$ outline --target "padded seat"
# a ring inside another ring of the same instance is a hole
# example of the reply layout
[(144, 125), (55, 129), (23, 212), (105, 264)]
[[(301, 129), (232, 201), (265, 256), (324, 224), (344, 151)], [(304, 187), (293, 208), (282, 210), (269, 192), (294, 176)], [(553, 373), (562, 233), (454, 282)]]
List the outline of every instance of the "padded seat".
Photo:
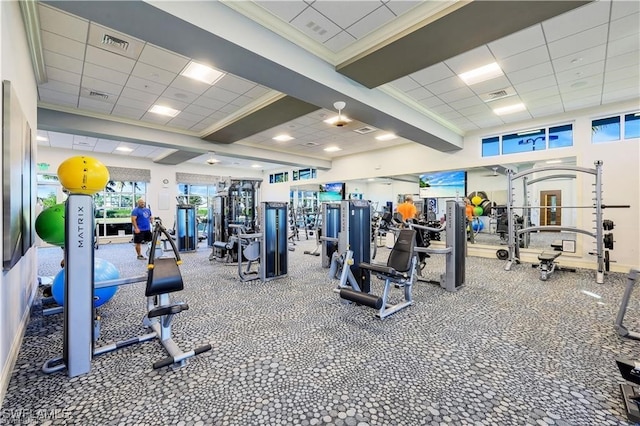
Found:
[(554, 260), (562, 254), (562, 252), (544, 252), (539, 255), (538, 256), (538, 260), (543, 261), (549, 262)]
[(160, 306), (153, 309), (148, 312), (147, 317), (150, 318), (162, 316), (169, 315), (177, 314), (181, 312), (189, 309), (188, 304), (183, 302), (179, 302), (171, 305)]

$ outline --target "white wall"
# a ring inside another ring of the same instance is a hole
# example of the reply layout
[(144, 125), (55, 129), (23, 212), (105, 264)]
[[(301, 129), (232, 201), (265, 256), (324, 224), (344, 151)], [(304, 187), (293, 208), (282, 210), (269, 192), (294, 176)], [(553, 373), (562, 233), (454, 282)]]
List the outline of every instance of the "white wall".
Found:
[[(3, 400), (10, 377), (21, 343), (22, 338), (29, 316), (29, 308), (37, 287), (37, 251), (34, 246), (10, 271), (3, 272), (0, 284), (0, 406)], [(32, 130), (32, 138), (36, 138), (37, 108), (37, 93), (25, 33), (23, 28), (19, 5), (14, 1), (1, 1), (0, 6), (0, 56), (1, 60), (0, 75), (3, 80), (9, 80), (20, 103), (22, 110)], [(4, 239), (1, 228), (0, 233)]]

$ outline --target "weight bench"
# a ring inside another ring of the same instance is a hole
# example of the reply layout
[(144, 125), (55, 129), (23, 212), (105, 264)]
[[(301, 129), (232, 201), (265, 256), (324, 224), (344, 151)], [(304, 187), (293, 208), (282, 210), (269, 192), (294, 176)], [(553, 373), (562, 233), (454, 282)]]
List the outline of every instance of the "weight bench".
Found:
[[(416, 244), (416, 231), (412, 229), (403, 229), (399, 233), (393, 248), (390, 253), (386, 266), (382, 265), (366, 263), (360, 263), (358, 267), (374, 272), (378, 278), (385, 281), (382, 297), (362, 292), (356, 285), (351, 288), (343, 287), (339, 289), (340, 297), (346, 300), (361, 304), (377, 310), (376, 316), (383, 319), (413, 304), (412, 295), (412, 288), (417, 262), (417, 257), (414, 251)], [(393, 284), (404, 289), (404, 300), (394, 305), (389, 304), (388, 297)], [(347, 263), (343, 267), (349, 268)]]
[(575, 272), (575, 268), (559, 267), (555, 260), (562, 254), (562, 251), (554, 251), (552, 252), (543, 252), (538, 256), (539, 264), (531, 265), (534, 267), (538, 267), (540, 274), (540, 280), (546, 281), (551, 274), (556, 270), (560, 271)]

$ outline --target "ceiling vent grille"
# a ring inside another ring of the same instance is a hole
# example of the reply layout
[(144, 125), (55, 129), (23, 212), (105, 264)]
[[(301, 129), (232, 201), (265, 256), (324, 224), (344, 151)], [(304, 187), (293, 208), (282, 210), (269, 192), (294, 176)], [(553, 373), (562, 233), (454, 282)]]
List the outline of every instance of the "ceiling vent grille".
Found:
[(89, 94), (90, 97), (95, 97), (100, 98), (104, 100), (107, 100), (109, 96), (107, 94), (96, 91), (90, 91)]
[(489, 102), (500, 99), (508, 97), (516, 94), (515, 88), (511, 87), (506, 88), (495, 91), (479, 95), (481, 99), (485, 102)]
[(104, 34), (102, 38), (102, 44), (105, 44), (122, 50), (125, 51), (127, 50), (129, 46), (129, 42), (110, 35), (108, 34)]
[(354, 132), (361, 134), (366, 134), (377, 131), (378, 129), (368, 126), (363, 127), (358, 129), (355, 129)]

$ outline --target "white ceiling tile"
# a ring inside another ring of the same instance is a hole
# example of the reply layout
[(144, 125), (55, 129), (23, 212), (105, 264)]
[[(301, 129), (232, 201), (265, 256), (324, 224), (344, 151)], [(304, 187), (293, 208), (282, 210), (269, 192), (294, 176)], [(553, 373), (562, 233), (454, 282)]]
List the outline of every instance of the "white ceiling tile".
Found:
[(123, 86), (111, 83), (86, 76), (83, 76), (82, 81), (82, 87), (92, 90), (104, 93), (115, 96), (119, 96), (123, 88)]
[(556, 87), (557, 83), (554, 75), (549, 75), (543, 77), (537, 78), (514, 85), (515, 88), (519, 94), (527, 93), (541, 89), (551, 87)]
[(434, 107), (430, 109), (433, 112), (440, 115), (440, 114), (454, 111), (454, 109), (450, 107), (450, 106), (446, 104), (442, 104)]
[(181, 90), (176, 88), (170, 85), (163, 93), (161, 96), (169, 98), (180, 101), (186, 103), (191, 103), (195, 101), (199, 96), (199, 95), (186, 91)]
[(418, 102), (422, 105), (428, 108), (430, 108), (444, 103), (443, 101), (436, 96), (432, 96), (432, 97), (424, 99)]
[(126, 87), (132, 88), (138, 90), (145, 92), (154, 94), (159, 95), (165, 91), (167, 87), (166, 85), (161, 85), (157, 83), (134, 76), (130, 76), (130, 77), (126, 85)]
[(450, 77), (443, 80), (438, 81), (434, 83), (426, 85), (426, 88), (433, 93), (437, 95), (467, 86), (458, 76), (453, 76), (455, 77)]
[(553, 76), (553, 68), (550, 62), (544, 63), (532, 66), (531, 67), (508, 73), (507, 76), (513, 85), (517, 85), (521, 83), (527, 82), (542, 76)]
[(557, 95), (560, 93), (557, 86), (553, 86), (525, 93), (520, 94), (520, 97), (527, 106), (529, 103), (535, 101), (535, 100)]
[(356, 2), (344, 2), (359, 8), (363, 3), (372, 4), (377, 8), (352, 25), (344, 28), (352, 35), (359, 39), (374, 31), (393, 19), (396, 17), (388, 8), (381, 6), (381, 3), (377, 1), (365, 2), (360, 1)]
[(558, 94), (549, 96), (532, 100), (525, 102), (527, 109), (538, 108), (544, 106), (550, 106), (555, 105), (562, 104), (562, 97)]
[(492, 110), (494, 109), (512, 105), (519, 103), (523, 102), (522, 101), (519, 97), (520, 96), (510, 96), (510, 97), (494, 100), (487, 104)]
[(572, 101), (588, 97), (597, 96), (602, 96), (602, 86), (598, 87), (593, 86), (591, 87), (587, 87), (576, 89), (566, 92), (562, 91), (562, 101), (566, 103)]
[(215, 85), (211, 87), (201, 96), (215, 99), (225, 103), (229, 103), (239, 96), (237, 94), (221, 88), (217, 88)]
[(522, 112), (500, 116), (500, 119), (505, 123), (513, 123), (522, 121), (529, 120), (533, 117), (531, 115), (528, 111), (524, 111)]
[[(100, 92), (99, 96), (95, 91), (90, 90), (86, 88), (82, 88), (80, 93), (80, 97), (89, 99), (95, 101), (103, 102), (111, 105), (111, 109), (117, 100), (117, 96), (111, 96), (107, 94), (107, 98), (104, 98), (105, 93)], [(95, 95), (90, 95), (93, 91)]]
[(473, 96), (462, 99), (456, 101), (448, 102), (448, 105), (454, 109), (458, 110), (484, 104), (484, 102), (477, 96)]
[(601, 105), (601, 99), (602, 99), (601, 95), (594, 95), (581, 98), (569, 100), (563, 100), (563, 103), (565, 111), (569, 111), (573, 110), (586, 108)]
[(184, 109), (179, 115), (174, 118), (174, 120), (178, 118), (181, 120), (194, 122), (189, 126), (189, 127), (194, 124), (195, 124), (205, 118), (204, 116), (197, 114), (193, 114), (185, 111)]
[(356, 38), (351, 35), (347, 31), (343, 30), (326, 41), (324, 45), (333, 52), (336, 53), (340, 51), (356, 41)]
[(635, 92), (634, 88), (640, 87), (640, 85), (636, 84), (634, 86), (634, 82), (638, 82), (640, 79), (637, 75), (625, 79), (621, 79), (605, 81), (603, 88), (605, 92), (616, 91), (620, 90), (626, 87), (628, 87), (631, 92)]
[(138, 145), (130, 155), (135, 156), (146, 157), (153, 154), (157, 152), (158, 148), (152, 146)]
[(177, 100), (165, 97), (160, 97), (156, 102), (156, 104), (169, 107), (177, 110), (180, 111), (184, 110), (186, 108), (188, 104)]
[(434, 95), (431, 92), (426, 89), (422, 87), (417, 87), (416, 89), (410, 90), (406, 92), (407, 95), (414, 99), (419, 101), (430, 97)]
[(608, 44), (607, 57), (619, 56), (620, 55), (631, 52), (636, 51), (640, 49), (640, 37), (636, 36), (630, 36), (620, 39), (612, 41)]
[(193, 102), (194, 105), (209, 109), (216, 111), (225, 106), (228, 102), (225, 102), (203, 96), (201, 96)]
[(121, 93), (120, 98), (128, 106), (133, 106), (126, 103), (128, 99), (135, 100), (139, 102), (143, 102), (149, 105), (153, 104), (159, 95), (131, 88), (132, 87), (124, 87)]
[(120, 72), (109, 68), (106, 68), (89, 63), (86, 63), (84, 67), (84, 76), (93, 78), (115, 84), (120, 86), (124, 86), (129, 78), (129, 74)]
[(232, 101), (231, 100), (231, 104), (232, 104), (239, 107), (244, 107), (254, 101), (250, 98), (243, 95), (240, 95)]
[(135, 65), (135, 61), (134, 60), (105, 50), (99, 49), (93, 46), (86, 46), (86, 61), (97, 65), (121, 72), (130, 73)]
[(219, 109), (219, 111), (228, 114), (232, 114), (239, 110), (241, 108), (233, 104), (228, 104)]
[(388, 83), (389, 85), (398, 90), (405, 92), (418, 88), (420, 85), (414, 79), (409, 76), (406, 76)]
[(546, 46), (541, 46), (529, 50), (519, 54), (514, 55), (508, 58), (497, 61), (503, 71), (505, 74), (519, 70), (543, 63), (548, 62), (550, 59), (547, 48)]
[(143, 49), (138, 60), (146, 64), (177, 74), (181, 72), (189, 62), (188, 58), (166, 50), (154, 45), (146, 44)]
[(454, 120), (451, 120), (451, 123), (458, 127), (460, 129), (464, 131), (470, 131), (475, 130), (480, 128), (479, 126), (475, 124), (464, 118), (460, 119)]
[(243, 94), (257, 86), (257, 84), (248, 80), (241, 78), (231, 74), (225, 74), (222, 78), (215, 83), (216, 86), (223, 89), (239, 94)]
[(191, 78), (180, 75), (173, 81), (169, 87), (179, 90), (194, 93), (197, 95), (201, 95), (212, 87), (210, 86), (212, 85), (195, 80)]
[(147, 112), (140, 120), (151, 123), (160, 124), (164, 125), (169, 122), (172, 118), (173, 117), (169, 117), (158, 114)]
[(83, 60), (85, 53), (85, 44), (47, 31), (41, 31), (43, 48), (50, 51), (79, 60)]
[(547, 42), (552, 42), (584, 31), (600, 25), (608, 23), (609, 17), (610, 5), (610, 1), (597, 1), (578, 8), (550, 19), (542, 23)]
[(112, 153), (115, 149), (115, 148), (119, 146), (120, 142), (115, 140), (105, 139), (99, 138), (94, 148), (94, 151), (97, 152)]
[(607, 90), (606, 86), (602, 97), (603, 103), (609, 103), (625, 101), (633, 99), (637, 100), (640, 96), (640, 87), (632, 88), (626, 87), (620, 90)]
[(587, 64), (605, 60), (606, 49), (606, 45), (603, 44), (598, 46), (583, 50), (570, 55), (555, 59), (552, 61), (555, 72), (559, 72), (579, 68)]
[(610, 83), (616, 81), (634, 78), (638, 84), (636, 85), (640, 85), (640, 67), (637, 65), (619, 69), (607, 72), (604, 77), (605, 84)]
[(495, 62), (495, 58), (486, 45), (483, 45), (447, 60), (443, 62), (456, 74), (459, 74), (470, 71), (479, 67)]
[(48, 132), (50, 145), (52, 146), (64, 148), (71, 148), (73, 144), (74, 135), (50, 131)]
[(637, 37), (640, 31), (640, 13), (636, 13), (614, 21), (610, 23), (609, 37), (609, 41), (615, 40), (623, 38), (630, 36), (635, 36)]
[(556, 79), (560, 85), (564, 83), (574, 81), (591, 76), (602, 74), (604, 71), (604, 61), (600, 61), (589, 64), (586, 64), (577, 68), (572, 69), (556, 73)]
[(504, 124), (501, 118), (493, 114), (490, 116), (483, 116), (469, 117), (469, 121), (473, 123), (477, 127), (483, 128), (484, 127), (489, 127), (498, 126)]
[(415, 81), (424, 86), (452, 77), (458, 77), (443, 63), (439, 63), (424, 69), (416, 72), (410, 75)]
[(555, 114), (560, 114), (565, 112), (564, 108), (562, 104), (556, 104), (552, 105), (545, 106), (537, 107), (529, 109), (529, 113), (535, 118), (547, 117), (547, 116)]
[(176, 128), (187, 130), (198, 123), (198, 122), (202, 120), (193, 121), (195, 120), (188, 120), (178, 116), (167, 123), (167, 125)]
[(589, 76), (583, 77), (577, 80), (563, 82), (558, 85), (558, 88), (561, 94), (562, 93), (572, 92), (577, 90), (581, 90), (589, 88), (597, 88), (601, 90), (603, 83), (604, 76), (602, 73)]
[(43, 53), (45, 61), (46, 66), (65, 70), (74, 73), (78, 74), (82, 74), (83, 66), (83, 61), (69, 57), (53, 52), (44, 49)]
[(615, 20), (640, 12), (640, 2), (634, 1), (612, 1), (611, 19)]
[(492, 79), (469, 86), (472, 91), (478, 95), (488, 93), (507, 88), (511, 86), (511, 84), (508, 79), (504, 76), (500, 76)]
[(442, 100), (447, 103), (457, 101), (471, 97), (477, 97), (473, 91), (468, 87), (463, 87), (458, 89), (451, 91), (439, 94), (438, 97)]
[(242, 94), (245, 96), (247, 96), (253, 99), (256, 99), (265, 94), (269, 92), (277, 93), (276, 91), (272, 91), (272, 90), (266, 87), (259, 85)]
[(488, 44), (489, 49), (498, 60), (502, 60), (506, 58), (546, 44), (542, 30), (541, 25), (535, 25), (533, 26), (495, 41)]
[(215, 112), (215, 110), (199, 106), (195, 104), (191, 104), (182, 111), (193, 115), (198, 115), (202, 117), (206, 117)]
[[(315, 9), (330, 20), (342, 28), (346, 29), (355, 23), (361, 20), (366, 16), (370, 14), (375, 10), (382, 7), (391, 18), (387, 18), (391, 20), (394, 16), (389, 10), (383, 7), (381, 2), (368, 0), (355, 1), (343, 1), (339, 2), (339, 7), (336, 7), (336, 2), (316, 1), (310, 6)], [(376, 28), (373, 27), (365, 30), (368, 32)], [(360, 36), (352, 32), (358, 39)]]
[(54, 68), (47, 66), (46, 69), (47, 77), (48, 79), (70, 84), (74, 86), (79, 86), (82, 76), (79, 74), (67, 71), (62, 69)]
[(41, 29), (50, 32), (84, 43), (86, 42), (89, 24), (87, 20), (74, 16), (40, 3), (38, 6), (38, 11)]
[(636, 50), (628, 53), (613, 57), (609, 57), (606, 62), (605, 68), (605, 72), (613, 71), (618, 69), (627, 67), (634, 66), (640, 67), (640, 51)]
[(54, 80), (49, 78), (49, 82), (39, 85), (39, 90), (43, 89), (46, 90), (50, 90), (66, 94), (74, 95), (78, 96), (80, 91), (79, 85), (71, 84)]
[(565, 56), (596, 46), (606, 43), (609, 25), (605, 24), (581, 32), (549, 43), (548, 46), (551, 58), (553, 59)]
[(341, 31), (341, 28), (339, 27), (313, 8), (307, 8), (291, 21), (291, 24), (308, 36), (317, 41), (323, 43)]
[(119, 103), (112, 109), (112, 115), (118, 116), (135, 120), (139, 120), (147, 111), (149, 109), (139, 109), (126, 106), (122, 105)]
[(75, 108), (77, 107), (78, 99), (78, 95), (63, 93), (49, 89), (39, 87), (38, 89), (39, 99), (41, 102), (54, 104), (56, 105), (69, 106)]
[(485, 115), (490, 113), (493, 114), (488, 104), (481, 102), (483, 103), (461, 108), (456, 108), (458, 112), (459, 112), (464, 116), (478, 115), (485, 114)]
[(131, 73), (132, 75), (164, 85), (168, 85), (172, 83), (178, 74), (138, 61), (135, 65)]
[(258, 0), (253, 2), (266, 9), (274, 15), (287, 22), (289, 22), (306, 8), (308, 5), (301, 1), (282, 1), (274, 0), (262, 1)]
[(390, 0), (384, 2), (387, 8), (388, 7), (397, 17), (407, 12), (413, 8), (425, 2), (418, 0)]
[(462, 118), (464, 116), (457, 111), (452, 110), (452, 111), (442, 113), (438, 114), (443, 118), (447, 120)]

